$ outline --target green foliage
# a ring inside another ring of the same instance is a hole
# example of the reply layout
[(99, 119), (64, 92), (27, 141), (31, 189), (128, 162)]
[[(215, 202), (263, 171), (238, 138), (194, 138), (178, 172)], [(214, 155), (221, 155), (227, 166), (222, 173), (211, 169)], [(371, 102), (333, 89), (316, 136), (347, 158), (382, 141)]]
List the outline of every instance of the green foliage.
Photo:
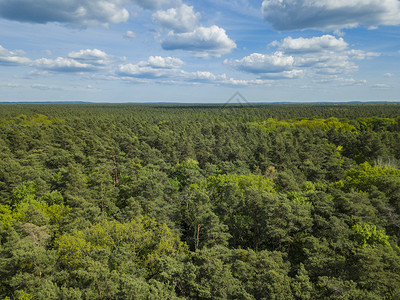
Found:
[(36, 186), (34, 182), (32, 181), (26, 181), (16, 187), (13, 192), (13, 205), (17, 205), (21, 203), (28, 203), (32, 201), (36, 198), (35, 191), (36, 193)]
[(246, 175), (226, 174), (221, 175), (212, 176), (203, 181), (199, 186), (195, 185), (192, 188), (196, 189), (197, 188), (203, 189), (215, 197), (223, 197), (222, 195), (228, 192), (231, 187), (237, 190), (241, 198), (244, 199), (245, 197), (245, 191), (248, 189), (253, 189), (262, 192), (274, 193), (274, 181), (270, 178), (252, 174)]
[(13, 219), (12, 212), (9, 206), (1, 204), (0, 205), (0, 221), (3, 228), (6, 229), (10, 227), (12, 223)]
[(372, 166), (367, 162), (360, 165), (358, 169), (349, 169), (346, 173), (346, 177), (343, 183), (343, 188), (348, 191), (352, 188), (363, 192), (369, 191), (372, 186), (381, 187), (385, 188), (381, 184), (382, 180), (386, 178), (392, 178), (397, 181), (400, 181), (400, 170), (398, 169), (382, 166)]
[(117, 221), (103, 221), (94, 225), (83, 231), (75, 231), (72, 233), (59, 236), (55, 241), (55, 245), (60, 256), (61, 263), (66, 266), (73, 269), (84, 265), (86, 260), (98, 250), (115, 252), (116, 251), (129, 251), (129, 258), (140, 265), (148, 268), (151, 273), (155, 263), (159, 257), (165, 256), (173, 256), (186, 251), (185, 245), (180, 241), (178, 236), (172, 232), (165, 224), (159, 224), (153, 219), (146, 217), (140, 216), (126, 223), (121, 223)]
[(175, 167), (170, 170), (170, 176), (174, 179), (178, 181), (179, 187), (181, 189), (191, 184), (194, 184), (199, 182), (203, 179), (201, 167), (200, 169), (199, 164), (196, 160), (188, 159), (182, 163), (178, 163)]
[(332, 117), (327, 119), (311, 119), (293, 120), (281, 121), (273, 118), (269, 118), (265, 121), (261, 123), (257, 123), (253, 122), (249, 124), (263, 128), (268, 131), (276, 130), (281, 127), (288, 128), (295, 128), (297, 127), (311, 129), (320, 129), (326, 131), (331, 129), (336, 130), (342, 130), (346, 131), (355, 132), (357, 128), (353, 125), (352, 125), (345, 121), (341, 122), (336, 118)]
[(390, 244), (388, 240), (389, 237), (386, 234), (384, 230), (377, 229), (375, 225), (365, 224), (357, 224), (352, 227), (353, 235), (353, 239), (358, 243), (361, 248), (372, 247), (376, 245), (382, 245), (390, 247)]
[(296, 121), (294, 122), (295, 126), (308, 128), (311, 129), (318, 128), (324, 130), (328, 130), (332, 129), (337, 130), (341, 129), (345, 131), (355, 131), (355, 126), (351, 125), (346, 122), (341, 122), (336, 118), (330, 118), (328, 119), (318, 119), (308, 120), (302, 119), (304, 120)]
[(54, 242), (61, 260), (64, 265), (71, 268), (75, 268), (81, 266), (90, 253), (92, 249), (92, 245), (86, 241), (82, 232), (75, 232), (72, 234), (65, 234), (57, 238), (58, 239)]
[(398, 123), (395, 119), (391, 118), (382, 118), (374, 116), (375, 117), (363, 118), (359, 118), (354, 122), (356, 126), (362, 130), (370, 129), (374, 131), (383, 131), (392, 130)]
[(229, 107), (222, 110), (219, 105), (2, 105), (0, 112), (0, 299), (398, 299), (400, 294), (400, 171), (400, 104), (289, 105), (258, 105), (254, 107)]

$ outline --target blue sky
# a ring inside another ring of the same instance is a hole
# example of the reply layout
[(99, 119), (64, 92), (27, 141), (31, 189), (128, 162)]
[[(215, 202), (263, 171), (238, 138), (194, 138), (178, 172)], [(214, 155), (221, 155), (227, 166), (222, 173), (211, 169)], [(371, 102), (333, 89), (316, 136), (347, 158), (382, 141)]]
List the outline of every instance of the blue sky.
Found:
[(282, 101), (305, 102), (330, 101), (400, 101), (400, 0), (394, 0), (209, 0), (197, 1), (163, 0), (0, 0), (0, 101), (42, 101), (73, 100), (103, 102), (193, 102), (224, 103), (237, 90), (251, 102), (273, 102)]

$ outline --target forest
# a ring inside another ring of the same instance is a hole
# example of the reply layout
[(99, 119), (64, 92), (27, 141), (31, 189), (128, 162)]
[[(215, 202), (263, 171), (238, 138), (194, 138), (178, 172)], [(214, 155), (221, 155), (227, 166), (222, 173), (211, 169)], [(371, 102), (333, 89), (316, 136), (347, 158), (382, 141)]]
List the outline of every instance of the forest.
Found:
[(0, 299), (283, 299), (400, 299), (400, 103), (362, 103), (358, 104), (269, 104), (245, 106), (149, 104), (0, 104)]

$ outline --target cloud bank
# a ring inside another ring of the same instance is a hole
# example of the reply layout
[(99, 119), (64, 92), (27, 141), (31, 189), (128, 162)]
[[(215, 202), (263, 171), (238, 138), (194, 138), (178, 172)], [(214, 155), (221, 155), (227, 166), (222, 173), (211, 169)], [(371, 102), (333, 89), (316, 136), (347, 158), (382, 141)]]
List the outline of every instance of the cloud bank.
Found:
[(206, 84), (232, 86), (270, 85), (271, 81), (269, 80), (262, 80), (258, 79), (254, 80), (241, 80), (229, 77), (225, 74), (219, 74), (217, 75), (207, 71), (202, 71), (188, 72), (182, 69), (184, 62), (178, 58), (155, 56), (150, 56), (148, 60), (139, 62), (136, 64), (127, 64), (119, 65), (116, 73), (117, 77), (135, 82), (144, 82), (155, 81), (159, 83), (202, 84)]
[(95, 25), (107, 26), (111, 23), (121, 23), (127, 21), (130, 15), (129, 10), (130, 6), (135, 5), (148, 9), (157, 9), (170, 3), (170, 0), (33, 0), (0, 0), (0, 17), (10, 20), (33, 23), (39, 23), (43, 24), (53, 22), (67, 24), (78, 27), (83, 27)]
[(278, 79), (292, 79), (304, 76), (305, 74), (321, 76), (335, 76), (347, 74), (358, 70), (358, 66), (355, 63), (356, 60), (362, 60), (371, 58), (379, 55), (378, 53), (370, 52), (366, 52), (361, 50), (349, 49), (348, 44), (341, 38), (337, 38), (330, 35), (324, 35), (319, 37), (305, 38), (296, 38), (288, 37), (280, 41), (274, 41), (270, 45), (278, 48), (278, 51), (271, 54), (266, 54), (254, 53), (241, 59), (231, 60), (225, 60), (224, 63), (229, 65), (238, 70), (257, 75), (261, 78)]
[(85, 72), (96, 71), (102, 69), (111, 64), (111, 56), (100, 50), (96, 49), (88, 49), (82, 50), (76, 52), (72, 52), (67, 55), (67, 57), (58, 57), (54, 59), (43, 58), (33, 61), (31, 65), (38, 69), (55, 72)]

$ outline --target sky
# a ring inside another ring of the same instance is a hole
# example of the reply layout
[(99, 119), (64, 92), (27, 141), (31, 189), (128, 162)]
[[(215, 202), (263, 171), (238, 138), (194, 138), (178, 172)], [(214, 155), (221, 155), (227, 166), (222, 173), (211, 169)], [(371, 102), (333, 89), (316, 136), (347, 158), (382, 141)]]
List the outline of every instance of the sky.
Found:
[(222, 103), (238, 92), (250, 102), (297, 102), (400, 101), (400, 0), (203, 0), (197, 1), (171, 0), (0, 0), (0, 101), (48, 101), (133, 102)]

